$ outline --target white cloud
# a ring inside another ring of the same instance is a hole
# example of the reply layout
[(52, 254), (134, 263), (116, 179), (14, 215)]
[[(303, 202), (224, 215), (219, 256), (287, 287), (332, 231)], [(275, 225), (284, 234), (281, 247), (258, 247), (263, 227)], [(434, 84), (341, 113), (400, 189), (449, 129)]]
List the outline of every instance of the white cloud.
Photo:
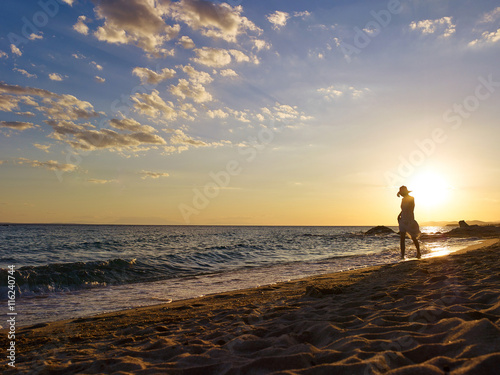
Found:
[(175, 95), (183, 99), (189, 98), (198, 103), (208, 102), (212, 100), (211, 94), (207, 92), (205, 88), (201, 83), (197, 82), (189, 82), (184, 79), (180, 79), (177, 86), (171, 85), (170, 88), (170, 92)]
[(175, 145), (181, 145), (197, 147), (202, 147), (207, 146), (209, 145), (205, 142), (200, 140), (196, 140), (192, 138), (185, 134), (182, 130), (178, 129), (177, 129), (173, 131), (173, 134), (170, 139), (170, 142)]
[(32, 41), (39, 39), (39, 40), (43, 39), (43, 35), (40, 31), (40, 34), (37, 34), (33, 33), (29, 35), (28, 39)]
[(410, 23), (410, 29), (419, 31), (423, 34), (429, 34), (440, 33), (444, 37), (448, 37), (455, 33), (456, 25), (452, 23), (452, 17), (441, 17), (443, 18), (432, 20), (424, 20)]
[(195, 47), (195, 45), (192, 39), (187, 36), (181, 36), (183, 37), (179, 38), (178, 44), (182, 45), (183, 48), (188, 49), (194, 49)]
[(73, 29), (79, 33), (83, 34), (84, 35), (88, 35), (89, 31), (89, 27), (85, 24), (85, 21), (87, 21), (87, 17), (83, 15), (82, 15), (78, 17), (77, 23), (73, 25)]
[(210, 75), (209, 73), (197, 70), (190, 65), (182, 66), (182, 70), (190, 77), (190, 81), (192, 82), (199, 83), (209, 83), (213, 81), (213, 79)]
[(229, 51), (236, 61), (237, 62), (249, 62), (250, 60), (250, 59), (247, 55), (240, 51), (239, 50), (231, 49)]
[(14, 68), (13, 70), (18, 72), (29, 78), (37, 78), (37, 76), (36, 74), (32, 74), (23, 69)]
[(342, 97), (348, 97), (356, 99), (361, 97), (370, 91), (368, 88), (359, 89), (352, 86), (346, 85), (333, 85), (331, 86), (317, 89), (317, 92), (321, 93), (326, 100), (333, 100)]
[(254, 39), (253, 42), (254, 45), (258, 52), (259, 51), (265, 49), (270, 49), (270, 44), (263, 40), (259, 39)]
[(99, 130), (87, 130), (74, 134), (74, 137), (78, 142), (69, 142), (73, 147), (87, 150), (109, 148), (119, 149), (126, 148), (132, 148), (143, 144), (156, 145), (162, 145), (166, 144), (165, 140), (159, 136), (154, 134), (143, 132), (137, 132), (125, 134), (116, 132), (109, 129), (103, 129)]
[(22, 56), (22, 52), (20, 50), (16, 45), (12, 44), (11, 43), (10, 48), (12, 53), (18, 56)]
[(156, 3), (140, 0), (102, 0), (96, 5), (94, 10), (98, 19), (104, 19), (104, 26), (99, 26), (93, 35), (99, 40), (115, 44), (132, 44), (137, 46), (147, 52), (157, 55), (168, 51), (161, 49), (162, 44), (170, 40), (176, 36), (180, 30), (180, 25), (175, 25), (171, 26), (166, 24), (162, 18), (166, 9), (170, 5), (166, 4), (156, 6)]
[(287, 22), (287, 21), (290, 17), (289, 13), (280, 11), (275, 11), (275, 12), (266, 16), (267, 20), (272, 24), (274, 29), (280, 29), (280, 28), (285, 26)]
[(97, 70), (102, 71), (103, 69), (103, 67), (94, 61), (91, 61), (91, 65), (93, 65)]
[(228, 114), (222, 110), (221, 109), (217, 109), (215, 110), (208, 110), (207, 113), (210, 118), (227, 118), (228, 116)]
[(484, 14), (480, 20), (479, 23), (492, 23), (497, 21), (500, 17), (500, 7), (497, 7), (491, 11)]
[(37, 127), (37, 126), (32, 123), (28, 122), (12, 121), (0, 121), (0, 127), (4, 127), (8, 128), (22, 131), (30, 128)]
[(36, 146), (35, 147), (47, 153), (48, 153), (51, 146), (52, 145), (44, 145), (36, 143), (32, 145)]
[(50, 79), (54, 81), (62, 81), (64, 79), (62, 75), (58, 73), (50, 73), (49, 76)]
[(133, 96), (131, 98), (134, 103), (134, 108), (140, 113), (148, 116), (154, 118), (161, 118), (169, 120), (175, 119), (177, 116), (176, 112), (173, 108), (173, 105), (170, 101), (168, 105), (164, 101), (159, 95), (159, 93), (157, 90), (153, 90), (151, 94), (143, 93), (137, 93)]
[(105, 78), (103, 78), (99, 76), (95, 76), (95, 81), (99, 83), (103, 83), (105, 82)]
[(497, 42), (500, 41), (500, 29), (497, 30), (493, 32), (490, 32), (486, 31), (482, 33), (481, 37), (474, 40), (468, 43), (468, 45), (472, 47), (477, 46), (489, 45)]
[(200, 64), (205, 65), (211, 67), (221, 67), (227, 65), (231, 62), (231, 55), (227, 50), (207, 47), (202, 47), (204, 48), (194, 50), (198, 57), (191, 59)]
[[(99, 116), (93, 109), (92, 105), (86, 101), (82, 101), (71, 95), (64, 94), (62, 95), (53, 93), (47, 90), (29, 87), (25, 87), (16, 85), (10, 85), (0, 82), (0, 108), (5, 111), (10, 111), (18, 109), (19, 103), (23, 102), (25, 104), (33, 107), (42, 112), (50, 119), (66, 120), (87, 119), (93, 117)], [(32, 96), (41, 97), (40, 104)]]
[(92, 179), (88, 179), (87, 182), (95, 184), (104, 184), (117, 182), (117, 180), (112, 180), (100, 179), (96, 179), (90, 178)]
[(234, 70), (230, 69), (220, 70), (220, 75), (226, 77), (237, 77), (238, 75)]
[(141, 79), (141, 83), (157, 84), (167, 79), (174, 77), (176, 73), (174, 69), (165, 68), (158, 72), (153, 71), (147, 68), (139, 67), (135, 67), (132, 72), (132, 73)]
[(0, 50), (0, 58), (7, 58), (8, 56), (9, 55), (5, 52)]
[(20, 165), (26, 164), (32, 166), (32, 167), (43, 168), (54, 171), (60, 171), (69, 172), (73, 171), (77, 169), (77, 165), (71, 164), (65, 164), (52, 160), (47, 161), (43, 162), (36, 160), (32, 160), (25, 158), (17, 158), (17, 164), (22, 164)]
[(157, 179), (161, 177), (168, 177), (169, 175), (169, 173), (161, 172), (155, 172), (142, 170), (139, 174), (144, 175), (140, 178), (143, 179), (151, 178), (153, 179)]
[(63, 94), (65, 95), (59, 95), (43, 99), (42, 104), (38, 109), (46, 114), (49, 119), (67, 120), (88, 119), (99, 115), (93, 110), (93, 106), (88, 102), (82, 101), (71, 95)]
[(256, 25), (241, 14), (243, 10), (241, 6), (232, 7), (226, 3), (218, 3), (206, 1), (188, 0), (181, 0), (177, 2), (171, 2), (168, 7), (171, 16), (175, 19), (184, 22), (193, 30), (200, 30), (203, 35), (214, 38), (220, 38), (230, 42), (235, 42), (238, 35), (248, 31), (262, 32)]
[(297, 17), (304, 18), (308, 17), (312, 15), (312, 13), (308, 11), (304, 11), (300, 12), (294, 12), (294, 15), (292, 16)]
[(110, 125), (116, 129), (129, 131), (136, 132), (140, 132), (153, 133), (157, 130), (148, 125), (143, 125), (137, 121), (133, 119), (127, 118), (121, 119), (110, 119)]

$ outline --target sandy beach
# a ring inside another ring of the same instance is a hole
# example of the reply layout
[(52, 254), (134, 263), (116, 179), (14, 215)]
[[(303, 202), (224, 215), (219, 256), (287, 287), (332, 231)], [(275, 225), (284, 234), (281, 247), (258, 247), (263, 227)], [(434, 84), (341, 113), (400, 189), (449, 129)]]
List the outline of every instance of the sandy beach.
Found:
[[(488, 239), (478, 248), (469, 248), (451, 255), (324, 275), (252, 289), (237, 291), (90, 317), (16, 328), (16, 368), (9, 367), (4, 358), (2, 372), (6, 374), (28, 373), (37, 374), (350, 374), (497, 374), (500, 363), (500, 246), (497, 239)], [(6, 343), (7, 330), (0, 332)]]

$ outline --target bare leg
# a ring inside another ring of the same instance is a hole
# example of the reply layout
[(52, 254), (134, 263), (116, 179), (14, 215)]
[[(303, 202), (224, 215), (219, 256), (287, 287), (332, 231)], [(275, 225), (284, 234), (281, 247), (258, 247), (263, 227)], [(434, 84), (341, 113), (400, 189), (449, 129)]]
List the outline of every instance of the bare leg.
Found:
[(420, 259), (421, 257), (420, 248), (419, 243), (417, 237), (412, 236), (413, 243), (415, 244), (417, 252), (417, 258)]
[(406, 233), (402, 232), (401, 234), (400, 232), (400, 242), (401, 254), (401, 258), (404, 258), (405, 254), (405, 241)]

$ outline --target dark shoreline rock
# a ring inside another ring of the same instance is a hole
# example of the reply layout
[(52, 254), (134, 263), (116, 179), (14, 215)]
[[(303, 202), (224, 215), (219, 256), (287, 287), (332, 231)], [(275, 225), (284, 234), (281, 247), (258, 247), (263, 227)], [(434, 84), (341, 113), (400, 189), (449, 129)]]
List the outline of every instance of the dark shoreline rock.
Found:
[(370, 229), (366, 232), (365, 231), (365, 235), (383, 235), (393, 234), (397, 233), (393, 230), (385, 226), (377, 226)]

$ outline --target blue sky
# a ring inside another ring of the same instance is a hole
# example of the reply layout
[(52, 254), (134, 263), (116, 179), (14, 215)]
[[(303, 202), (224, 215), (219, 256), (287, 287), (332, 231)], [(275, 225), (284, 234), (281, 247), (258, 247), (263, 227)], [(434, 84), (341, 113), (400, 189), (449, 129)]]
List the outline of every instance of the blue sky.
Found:
[[(168, 224), (279, 224), (300, 225), (391, 224), (399, 209), (395, 193), (400, 184), (413, 185), (421, 220), (498, 219), (500, 201), (498, 104), (500, 75), (498, 64), (500, 40), (500, 8), (491, 1), (216, 1), (90, 1), (54, 0), (27, 2), (8, 0), (3, 5), (0, 39), (0, 193), (0, 221)], [(228, 163), (236, 167), (231, 175), (227, 170)], [(215, 182), (213, 175), (230, 177)]]

